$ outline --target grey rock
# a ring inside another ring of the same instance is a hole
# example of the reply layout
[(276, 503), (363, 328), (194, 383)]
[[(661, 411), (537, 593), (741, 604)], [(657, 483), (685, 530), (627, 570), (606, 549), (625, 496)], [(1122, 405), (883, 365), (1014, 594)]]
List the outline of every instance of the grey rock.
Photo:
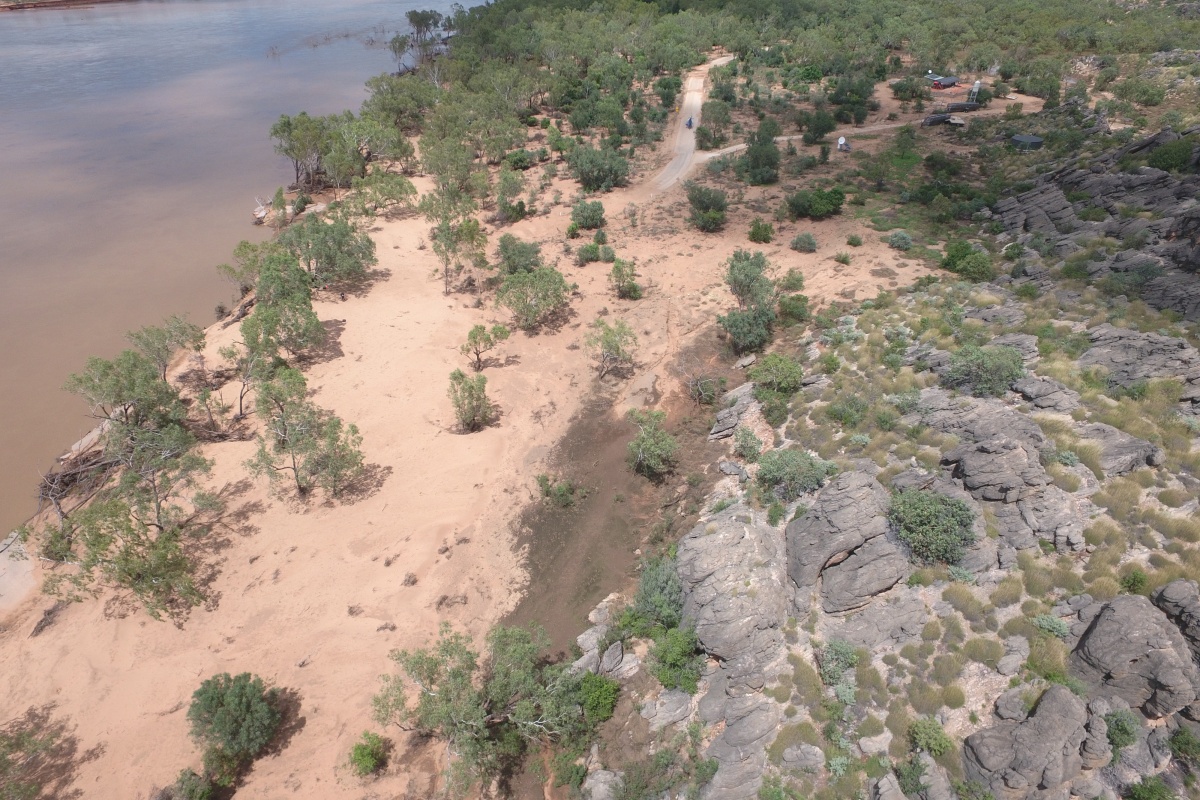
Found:
[(624, 655), (624, 649), (621, 641), (618, 640), (610, 645), (604, 652), (600, 659), (599, 672), (603, 674), (607, 673), (611, 673), (621, 665)]
[(587, 629), (576, 638), (576, 642), (582, 651), (586, 652), (598, 649), (600, 643), (607, 634), (608, 630), (608, 625), (595, 625)]
[(785, 749), (782, 754), (780, 766), (786, 769), (806, 771), (816, 771), (825, 765), (825, 756), (822, 750), (814, 745), (802, 744)]
[(1161, 718), (1191, 706), (1200, 694), (1200, 673), (1194, 663), (1186, 641), (1171, 621), (1146, 598), (1138, 595), (1123, 595), (1109, 601), (1083, 634), (1070, 657), (1071, 671), (1102, 694), (1118, 696), (1150, 718)]
[(1047, 441), (1039, 426), (1029, 416), (1019, 413), (995, 398), (977, 398), (965, 396), (953, 396), (940, 388), (923, 389), (918, 411), (903, 418), (906, 424), (922, 423), (942, 432), (952, 434), (965, 441), (980, 442), (1005, 437), (1030, 445), (1037, 451), (1046, 445)]
[(1089, 715), (1088, 721), (1085, 727), (1086, 735), (1080, 751), (1083, 769), (1098, 769), (1108, 764), (1112, 758), (1112, 747), (1108, 739), (1107, 728), (1104, 716), (1109, 710), (1107, 704), (1102, 700), (1091, 702), (1088, 707)]
[(616, 679), (621, 680), (627, 680), (631, 678), (638, 672), (641, 663), (639, 657), (634, 653), (630, 652), (626, 652), (623, 656), (620, 663), (611, 671), (611, 676)]
[(1086, 736), (1087, 712), (1082, 702), (1063, 686), (1054, 685), (1047, 690), (1030, 716), (1020, 722), (1007, 720), (972, 734), (963, 742), (963, 758), (966, 777), (984, 785), (998, 798), (1053, 797), (1034, 793), (1038, 789), (1054, 791), (1078, 777), (1081, 769), (1080, 748)]
[(1004, 692), (995, 699), (995, 713), (1001, 720), (1019, 721), (1024, 720), (1028, 715), (1023, 694), (1025, 690), (1021, 687), (1015, 687)]
[(704, 791), (703, 797), (724, 800), (751, 800), (756, 797), (767, 761), (766, 746), (776, 733), (780, 719), (780, 713), (777, 705), (760, 694), (729, 698), (726, 709), (726, 728), (712, 741), (705, 754), (718, 761), (718, 770)]
[(783, 657), (783, 632), (792, 595), (786, 579), (783, 536), (777, 529), (750, 521), (743, 506), (734, 506), (692, 529), (678, 544), (677, 570), (684, 588), (684, 617), (694, 625), (702, 647), (720, 660), (729, 680), (728, 693), (735, 694), (762, 689), (766, 680), (765, 670)]
[(872, 649), (885, 643), (901, 645), (919, 640), (923, 626), (929, 621), (930, 615), (917, 592), (904, 586), (897, 586), (885, 598), (877, 600), (858, 613), (844, 618), (838, 624), (831, 620), (830, 635), (848, 642), (856, 646)]
[(885, 731), (873, 737), (863, 737), (858, 740), (858, 746), (861, 752), (866, 756), (886, 754), (893, 738), (891, 731), (885, 730)]
[(1037, 409), (1067, 414), (1080, 406), (1080, 395), (1062, 384), (1048, 378), (1028, 376), (1013, 383), (1013, 390), (1019, 393)]
[(754, 354), (750, 354), (743, 357), (734, 364), (737, 369), (745, 369), (756, 363), (758, 357)]
[(1051, 481), (1040, 463), (1037, 450), (1026, 444), (1007, 438), (998, 438), (990, 440), (965, 444), (948, 451), (941, 461), (976, 499), (1013, 503), (1035, 495)]
[(749, 476), (746, 470), (739, 464), (735, 462), (725, 461), (720, 461), (718, 464), (718, 470), (723, 474), (736, 476), (742, 481), (747, 480)]
[(923, 793), (925, 800), (956, 800), (957, 795), (945, 770), (933, 760), (929, 753), (921, 752), (919, 758), (925, 769), (925, 779), (926, 788)]
[(746, 413), (756, 404), (753, 395), (754, 383), (746, 383), (724, 394), (722, 398), (722, 409), (718, 411), (715, 423), (709, 434), (709, 441), (727, 438), (732, 436), (742, 417)]
[(1059, 552), (1081, 551), (1086, 545), (1083, 535), (1087, 522), (1087, 518), (1078, 500), (1058, 487), (1051, 484), (1044, 487), (1038, 492), (1012, 503), (994, 503), (988, 505), (1000, 534), (1001, 544), (1006, 544), (1017, 551), (1037, 546), (1039, 539), (1045, 539), (1054, 543)]
[(878, 780), (871, 789), (871, 796), (872, 800), (908, 800), (900, 788), (898, 781), (894, 774), (889, 772), (888, 774)]
[(993, 338), (988, 344), (992, 346), (1003, 346), (1015, 348), (1021, 355), (1022, 359), (1026, 366), (1035, 365), (1040, 358), (1038, 347), (1038, 337), (1029, 334), (1011, 333)]
[(876, 595), (890, 588), (907, 577), (911, 568), (899, 545), (888, 536), (887, 512), (890, 500), (888, 493), (873, 477), (861, 472), (850, 472), (838, 476), (823, 489), (807, 513), (787, 525), (788, 574), (802, 597), (814, 590), (821, 578), (820, 595), (824, 611), (831, 613), (848, 611), (864, 606)]
[(1080, 357), (1079, 362), (1082, 367), (1102, 367), (1107, 370), (1109, 380), (1123, 387), (1129, 387), (1140, 382), (1162, 378), (1177, 379), (1185, 385), (1183, 398), (1190, 401), (1200, 399), (1200, 352), (1182, 339), (1155, 333), (1144, 333), (1104, 323), (1088, 331), (1093, 346)]
[(1023, 309), (1019, 304), (1011, 303), (1006, 303), (1002, 305), (995, 305), (982, 308), (974, 307), (967, 310), (964, 315), (966, 318), (979, 320), (989, 324), (1000, 324), (1011, 327), (1022, 324), (1026, 320), (1026, 315)]
[(667, 726), (684, 720), (690, 715), (692, 696), (678, 690), (669, 689), (663, 691), (658, 697), (646, 701), (640, 710), (641, 716), (649, 721), (649, 725), (652, 732), (661, 730)]
[(1180, 579), (1168, 584), (1155, 591), (1151, 597), (1153, 604), (1162, 611), (1181, 632), (1191, 651), (1193, 659), (1200, 664), (1200, 588), (1195, 581)]
[(582, 786), (583, 796), (589, 800), (614, 800), (621, 789), (623, 781), (623, 773), (606, 770), (596, 770), (588, 774)]
[(1159, 448), (1151, 443), (1133, 436), (1104, 423), (1077, 424), (1075, 431), (1083, 439), (1096, 443), (1101, 448), (1100, 465), (1106, 477), (1121, 476), (1144, 466), (1160, 466), (1165, 460), (1165, 453)]
[(1025, 661), (1025, 657), (1013, 654), (1002, 657), (997, 663), (997, 670), (1001, 675), (1008, 676), (1014, 675), (1019, 672)]
[(726, 703), (728, 698), (726, 693), (727, 677), (724, 670), (718, 669), (715, 673), (707, 678), (707, 689), (700, 699), (697, 705), (697, 716), (704, 723), (710, 725), (716, 724), (724, 719)]
[(599, 653), (594, 649), (584, 653), (584, 655), (572, 663), (571, 671), (575, 673), (589, 672), (594, 673), (598, 672), (600, 664), (600, 660)]

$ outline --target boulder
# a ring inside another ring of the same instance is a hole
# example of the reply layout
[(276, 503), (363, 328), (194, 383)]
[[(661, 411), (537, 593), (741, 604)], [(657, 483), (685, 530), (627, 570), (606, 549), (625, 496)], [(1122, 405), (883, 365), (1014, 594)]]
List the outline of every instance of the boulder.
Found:
[(1006, 438), (997, 438), (981, 442), (968, 443), (952, 449), (943, 456), (942, 464), (951, 469), (953, 477), (962, 481), (964, 487), (977, 499), (1013, 503), (1035, 495), (1050, 482), (1040, 462), (1038, 451), (1027, 444)]
[(716, 419), (708, 437), (710, 441), (732, 437), (741, 419), (756, 403), (753, 395), (754, 383), (748, 382), (722, 395), (722, 410), (718, 411)]
[(766, 748), (777, 732), (781, 716), (778, 705), (758, 693), (739, 697), (730, 698), (726, 705), (725, 727), (706, 749), (706, 756), (717, 759), (718, 769), (701, 796), (715, 800), (753, 800), (757, 797), (767, 763)]
[(1100, 463), (1101, 469), (1106, 477), (1114, 477), (1123, 475), (1145, 466), (1159, 467), (1165, 460), (1165, 454), (1161, 449), (1149, 442), (1126, 433), (1112, 426), (1102, 423), (1076, 424), (1075, 431), (1083, 439), (1097, 444), (1101, 448)]
[(909, 425), (921, 423), (940, 431), (954, 435), (965, 441), (980, 442), (1005, 437), (1021, 442), (1039, 450), (1048, 443), (1040, 428), (1029, 416), (1019, 413), (997, 399), (954, 396), (942, 389), (932, 388), (922, 391), (918, 411), (904, 417), (903, 421)]
[(894, 774), (890, 772), (878, 780), (871, 789), (871, 800), (908, 800), (900, 788), (898, 780)]
[(1016, 303), (1006, 303), (1002, 305), (995, 305), (981, 308), (973, 307), (966, 310), (964, 314), (965, 318), (979, 320), (989, 324), (999, 324), (1009, 327), (1014, 327), (1024, 323), (1026, 315), (1021, 305)]
[(1017, 350), (1021, 355), (1023, 361), (1027, 367), (1037, 363), (1040, 358), (1038, 347), (1038, 339), (1035, 335), (1016, 333), (1009, 333), (994, 338), (989, 342), (989, 346), (1006, 346)]
[(881, 733), (873, 737), (863, 737), (858, 740), (858, 746), (860, 751), (866, 756), (879, 755), (886, 755), (893, 738), (893, 734), (890, 731), (886, 730)]
[(1200, 675), (1183, 635), (1147, 598), (1137, 595), (1122, 595), (1109, 601), (1084, 632), (1070, 657), (1071, 671), (1091, 686), (1101, 696), (1117, 696), (1150, 718), (1162, 718), (1192, 706), (1200, 695)]
[(802, 744), (785, 749), (782, 754), (780, 766), (786, 769), (802, 771), (816, 771), (825, 765), (825, 755), (819, 747), (807, 744)]
[(1088, 331), (1092, 347), (1079, 358), (1081, 367), (1102, 367), (1107, 371), (1109, 380), (1123, 387), (1129, 387), (1144, 381), (1165, 378), (1178, 380), (1185, 385), (1183, 399), (1192, 401), (1200, 398), (1200, 352), (1182, 339), (1155, 333), (1145, 333), (1104, 323)]
[(917, 590), (901, 585), (891, 590), (884, 598), (878, 599), (856, 614), (845, 617), (839, 622), (830, 619), (829, 635), (859, 647), (873, 648), (886, 644), (898, 646), (919, 640), (923, 626), (932, 618)]
[(604, 652), (600, 658), (599, 669), (598, 671), (603, 674), (611, 673), (617, 669), (622, 663), (624, 656), (624, 649), (621, 641), (615, 641)]
[(1087, 522), (1087, 516), (1075, 497), (1054, 485), (1047, 485), (1038, 492), (1014, 503), (992, 503), (987, 506), (994, 516), (1000, 537), (1000, 542), (1018, 550), (1028, 549), (1037, 545), (1040, 538), (1053, 542), (1058, 552), (1070, 552), (1082, 550), (1086, 545), (1083, 535)]
[(1151, 597), (1152, 603), (1163, 612), (1180, 631), (1188, 644), (1194, 661), (1200, 664), (1200, 588), (1195, 581), (1178, 579), (1155, 591)]
[(1004, 692), (996, 698), (994, 705), (996, 716), (1002, 720), (1013, 721), (1023, 721), (1028, 715), (1028, 710), (1026, 706), (1024, 695), (1025, 689), (1021, 687), (1014, 687)]
[(999, 800), (1016, 800), (1020, 798), (1050, 796), (1038, 794), (1037, 790), (1056, 790), (1079, 776), (1082, 764), (1080, 748), (1086, 737), (1087, 712), (1082, 701), (1064, 686), (1054, 685), (1047, 690), (1030, 716), (1020, 721), (1007, 720), (969, 735), (963, 744), (963, 759), (966, 777), (983, 785)]
[(783, 633), (792, 593), (786, 582), (783, 536), (777, 529), (754, 522), (744, 506), (737, 505), (698, 525), (680, 540), (677, 551), (677, 570), (684, 588), (684, 618), (694, 625), (702, 648), (719, 659), (729, 681), (728, 692), (733, 695), (761, 689), (766, 683), (765, 670), (783, 658)]
[(597, 770), (589, 772), (582, 785), (582, 795), (588, 800), (615, 800), (622, 786), (624, 774), (607, 770)]
[(679, 690), (669, 689), (663, 691), (658, 697), (647, 700), (640, 709), (641, 716), (648, 720), (651, 732), (661, 731), (664, 727), (686, 720), (690, 715), (692, 710), (692, 696)]
[(1028, 376), (1015, 382), (1012, 388), (1030, 402), (1034, 408), (1059, 413), (1069, 413), (1080, 406), (1080, 395), (1062, 384), (1051, 379), (1035, 376)]
[(887, 512), (890, 501), (887, 491), (872, 477), (862, 472), (849, 472), (838, 476), (822, 490), (813, 506), (804, 516), (789, 523), (786, 529), (789, 576), (797, 588), (797, 596), (806, 599), (821, 579), (820, 594), (822, 606), (827, 613), (843, 612), (863, 607), (876, 595), (889, 589), (907, 577), (912, 569), (899, 544), (890, 537)]
[(1085, 727), (1086, 735), (1080, 751), (1083, 769), (1098, 769), (1107, 765), (1112, 759), (1112, 746), (1108, 739), (1107, 724), (1103, 716), (1111, 710), (1106, 702), (1102, 699), (1097, 699), (1088, 704), (1089, 718)]

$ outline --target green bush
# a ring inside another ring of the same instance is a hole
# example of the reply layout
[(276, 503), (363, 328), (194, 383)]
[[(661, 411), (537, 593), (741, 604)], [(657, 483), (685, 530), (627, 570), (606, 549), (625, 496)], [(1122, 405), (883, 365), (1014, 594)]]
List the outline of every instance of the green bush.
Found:
[(802, 273), (798, 270), (794, 268), (789, 268), (785, 275), (776, 282), (777, 290), (785, 292), (798, 292), (803, 290), (805, 286), (805, 279)]
[(689, 219), (692, 225), (703, 232), (714, 232), (720, 230), (725, 224), (728, 203), (726, 193), (720, 190), (700, 186), (689, 182), (687, 189), (687, 196), (692, 210)]
[(856, 395), (845, 395), (830, 403), (825, 409), (826, 416), (847, 428), (856, 427), (864, 418), (870, 406), (866, 400)]
[(576, 262), (580, 267), (590, 263), (601, 261), (600, 245), (590, 242), (579, 247), (576, 251)]
[(568, 295), (575, 287), (567, 282), (564, 276), (553, 267), (542, 267), (527, 273), (518, 273), (507, 276), (497, 293), (497, 304), (505, 307), (512, 313), (517, 326), (523, 329), (534, 329), (562, 310), (569, 302)]
[(581, 200), (572, 207), (571, 216), (572, 223), (576, 225), (581, 229), (596, 230), (605, 226), (606, 222), (603, 203), (599, 201), (587, 201)]
[(1152, 151), (1148, 159), (1149, 166), (1159, 169), (1174, 172), (1183, 172), (1190, 169), (1192, 160), (1193, 144), (1189, 139), (1180, 139), (1161, 146)]
[(763, 444), (750, 428), (740, 425), (734, 432), (734, 452), (751, 464), (756, 462), (761, 454)]
[(244, 672), (233, 678), (226, 672), (204, 681), (194, 694), (187, 715), (193, 738), (204, 747), (205, 771), (220, 786), (232, 786), (243, 769), (264, 750), (275, 736), (281, 722), (281, 714), (277, 707), (279, 689), (267, 690), (261, 678)]
[(543, 266), (540, 251), (540, 245), (533, 242), (525, 242), (506, 232), (500, 237), (498, 249), (499, 266), (502, 273), (507, 275), (522, 272), (530, 272)]
[(766, 387), (773, 391), (788, 394), (794, 393), (800, 389), (803, 377), (803, 370), (800, 364), (790, 357), (780, 353), (770, 353), (757, 362), (748, 372), (749, 377), (758, 384)]
[(643, 411), (631, 409), (628, 415), (629, 420), (638, 428), (638, 432), (628, 446), (628, 462), (634, 471), (652, 479), (658, 479), (673, 470), (677, 460), (678, 445), (676, 439), (662, 427), (666, 414), (661, 411)]
[[(185, 768), (180, 773), (174, 783), (159, 796), (163, 800), (211, 800), (214, 793), (213, 784), (206, 778), (198, 774), (190, 768)], [(15, 799), (19, 797), (23, 798), (25, 795), (12, 794), (5, 796)]]
[(1137, 742), (1140, 725), (1134, 714), (1126, 709), (1120, 709), (1104, 715), (1104, 720), (1107, 726), (1107, 738), (1114, 751), (1114, 761), (1120, 750)]
[(897, 778), (901, 792), (908, 797), (916, 796), (929, 786), (923, 780), (925, 773), (925, 766), (919, 758), (913, 756), (906, 761), (895, 763), (892, 768)]
[(615, 258), (609, 276), (610, 282), (615, 290), (618, 298), (636, 300), (642, 297), (642, 287), (636, 281), (637, 273), (634, 263)]
[(1186, 725), (1181, 725), (1170, 737), (1169, 743), (1172, 754), (1177, 759), (1193, 769), (1200, 765), (1200, 739)]
[(787, 197), (785, 201), (786, 212), (792, 219), (807, 218), (815, 220), (821, 220), (840, 213), (845, 200), (845, 192), (839, 188), (833, 188), (828, 190), (816, 189), (799, 191)]
[(1120, 588), (1122, 593), (1129, 594), (1145, 594), (1148, 588), (1149, 579), (1145, 572), (1138, 568), (1134, 568), (1120, 578)]
[(791, 240), (790, 247), (797, 252), (810, 253), (816, 252), (818, 246), (814, 236), (810, 233), (800, 233)]
[(619, 682), (610, 678), (588, 672), (583, 675), (580, 684), (580, 691), (585, 718), (590, 724), (597, 724), (606, 721), (613, 716), (620, 690)]
[(822, 682), (831, 687), (840, 684), (844, 673), (857, 665), (859, 658), (857, 651), (852, 645), (844, 641), (833, 639), (828, 642), (817, 651), (817, 657)]
[(450, 385), (448, 392), (460, 427), (465, 431), (477, 431), (487, 426), (492, 420), (494, 412), (491, 402), (486, 393), (486, 376), (479, 374), (469, 376), (457, 368), (450, 376)]
[(834, 464), (813, 457), (807, 453), (796, 449), (772, 450), (760, 456), (756, 480), (763, 489), (773, 491), (783, 502), (789, 502), (802, 494), (819, 488), (829, 476), (835, 473), (837, 468)]
[(906, 252), (912, 248), (913, 244), (911, 235), (902, 230), (891, 232), (887, 239), (887, 244), (891, 247), (898, 250)]
[(681, 621), (684, 598), (682, 585), (678, 576), (675, 558), (659, 555), (646, 561), (642, 570), (632, 609), (633, 614), (639, 622), (634, 631), (637, 635), (649, 635), (655, 626), (667, 629), (678, 627)]
[(973, 252), (958, 261), (953, 271), (965, 279), (972, 282), (980, 282), (989, 281), (996, 277), (991, 258), (987, 253)]
[(1118, 98), (1144, 106), (1151, 107), (1161, 105), (1165, 98), (1165, 89), (1146, 79), (1131, 77), (1115, 85), (1113, 91)]
[(770, 243), (773, 239), (775, 231), (773, 225), (764, 221), (760, 218), (756, 218), (752, 221), (748, 236), (750, 242), (761, 243)]
[(360, 741), (353, 746), (350, 756), (350, 763), (356, 775), (363, 777), (373, 774), (382, 768), (386, 762), (387, 750), (387, 742), (382, 736), (368, 731), (364, 731)]
[(968, 344), (952, 354), (949, 371), (942, 377), (942, 383), (947, 387), (960, 389), (976, 396), (984, 397), (1001, 395), (1011, 387), (1012, 383), (1025, 375), (1022, 355), (1014, 348), (1005, 346), (983, 347)]
[(768, 305), (773, 297), (774, 291), (773, 282), (765, 275), (770, 263), (761, 251), (750, 252), (738, 248), (725, 263), (727, 268), (724, 278), (731, 292), (737, 300), (740, 307), (744, 309)]
[(906, 543), (917, 561), (928, 564), (932, 563), (955, 564), (960, 560), (966, 547), (974, 541), (974, 514), (964, 502), (927, 490), (912, 489), (899, 491), (893, 495), (889, 511), (889, 519), (896, 528), (899, 538)]
[(850, 246), (857, 247), (862, 245), (863, 241), (860, 235), (850, 235), (847, 239), (847, 244)]
[(723, 316), (718, 316), (718, 322), (729, 335), (732, 347), (738, 353), (742, 353), (760, 350), (772, 339), (772, 326), (775, 320), (775, 313), (770, 309), (760, 305), (746, 310), (734, 310)]
[(1061, 639), (1066, 639), (1070, 634), (1070, 627), (1065, 620), (1051, 614), (1039, 614), (1032, 621), (1034, 626), (1046, 633)]
[(811, 312), (809, 306), (809, 298), (802, 294), (780, 295), (779, 302), (779, 319), (786, 326), (801, 324), (805, 324), (811, 320)]
[(953, 742), (941, 726), (935, 719), (928, 717), (922, 717), (912, 722), (908, 730), (908, 737), (911, 748), (916, 751), (924, 751), (936, 758), (950, 752), (953, 748)]
[(1158, 776), (1146, 777), (1138, 784), (1129, 787), (1125, 796), (1129, 800), (1176, 800), (1176, 795)]
[(656, 640), (649, 654), (653, 674), (665, 688), (681, 690), (689, 694), (697, 692), (702, 663), (699, 651), (699, 643), (693, 628), (671, 628)]
[(610, 191), (612, 188), (625, 185), (629, 171), (628, 161), (618, 153), (610, 149), (596, 149), (587, 145), (574, 148), (566, 157), (567, 162), (572, 174), (586, 191)]

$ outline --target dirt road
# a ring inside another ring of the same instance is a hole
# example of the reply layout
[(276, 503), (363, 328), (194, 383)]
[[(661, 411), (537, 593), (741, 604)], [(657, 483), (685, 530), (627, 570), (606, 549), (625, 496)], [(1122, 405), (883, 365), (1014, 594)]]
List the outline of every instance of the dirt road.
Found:
[[(695, 162), (696, 152), (695, 127), (701, 123), (701, 110), (708, 73), (711, 68), (726, 64), (733, 60), (734, 56), (728, 55), (717, 59), (692, 71), (687, 78), (684, 97), (675, 124), (673, 158), (653, 180), (652, 187), (654, 192), (664, 191), (677, 183), (689, 173)], [(686, 122), (689, 118), (693, 119), (693, 128), (687, 129)]]

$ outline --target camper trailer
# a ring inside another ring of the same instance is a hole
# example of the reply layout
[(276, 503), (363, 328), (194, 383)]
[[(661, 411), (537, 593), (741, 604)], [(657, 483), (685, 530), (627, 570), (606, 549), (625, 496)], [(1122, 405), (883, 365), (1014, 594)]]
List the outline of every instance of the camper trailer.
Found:
[(957, 85), (957, 78), (950, 76), (940, 76), (934, 78), (932, 82), (932, 88), (936, 90), (947, 89)]

